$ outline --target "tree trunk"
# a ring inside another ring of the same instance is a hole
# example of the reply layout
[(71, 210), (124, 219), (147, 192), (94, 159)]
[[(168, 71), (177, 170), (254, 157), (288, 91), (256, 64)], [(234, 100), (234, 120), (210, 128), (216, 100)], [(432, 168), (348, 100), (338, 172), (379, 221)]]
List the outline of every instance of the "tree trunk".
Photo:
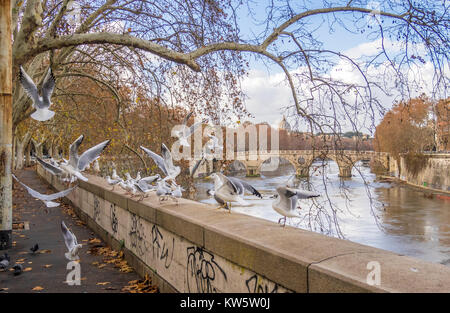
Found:
[(43, 149), (45, 141), (44, 139), (42, 142), (38, 142), (33, 139), (31, 139), (31, 141), (33, 144), (35, 152), (35, 155), (40, 158), (44, 157), (43, 156)]
[(23, 169), (24, 165), (24, 152), (25, 148), (29, 143), (31, 135), (31, 134), (32, 133), (28, 132), (22, 137), (24, 138), (20, 139), (20, 136), (17, 135), (15, 136), (16, 140), (16, 156), (15, 167), (13, 167), (17, 170)]
[(12, 178), (11, 174), (12, 152), (12, 58), (11, 27), (11, 0), (0, 0), (0, 95), (0, 250), (9, 249), (12, 243)]
[(26, 147), (25, 152), (25, 167), (30, 167), (31, 165), (31, 159), (30, 155), (31, 151), (31, 141), (29, 141)]

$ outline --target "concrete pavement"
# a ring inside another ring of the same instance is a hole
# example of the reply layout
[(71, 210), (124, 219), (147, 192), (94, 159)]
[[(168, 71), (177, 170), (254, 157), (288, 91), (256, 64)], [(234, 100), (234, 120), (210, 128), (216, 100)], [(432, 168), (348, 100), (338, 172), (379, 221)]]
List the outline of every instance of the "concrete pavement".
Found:
[[(63, 204), (55, 208), (47, 208), (42, 201), (32, 198), (21, 185), (14, 181), (13, 200), (13, 223), (19, 222), (30, 229), (13, 229), (13, 247), (8, 250), (0, 251), (0, 256), (7, 252), (11, 257), (10, 268), (16, 263), (21, 263), (25, 271), (14, 277), (12, 270), (0, 271), (0, 292), (12, 293), (17, 292), (63, 292), (67, 293), (98, 292), (104, 293), (119, 292), (132, 281), (141, 279), (122, 259), (117, 252), (103, 247), (107, 246), (88, 228), (75, 215), (69, 205)], [(69, 286), (66, 282), (66, 277), (70, 270), (66, 269), (68, 262), (63, 253), (67, 252), (61, 231), (60, 224), (63, 219), (83, 246), (80, 253), (81, 285)], [(54, 193), (45, 182), (39, 178), (34, 169), (29, 168), (15, 174), (26, 185), (42, 193)], [(29, 249), (37, 243), (40, 249), (34, 254)]]

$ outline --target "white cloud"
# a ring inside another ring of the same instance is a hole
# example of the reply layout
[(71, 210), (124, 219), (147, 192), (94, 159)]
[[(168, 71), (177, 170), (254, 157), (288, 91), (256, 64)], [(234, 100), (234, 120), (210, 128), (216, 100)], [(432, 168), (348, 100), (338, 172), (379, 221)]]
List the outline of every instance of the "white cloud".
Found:
[[(247, 96), (246, 107), (253, 116), (252, 122), (267, 122), (275, 126), (281, 120), (281, 116), (286, 113), (286, 107), (293, 104), (291, 90), (285, 80), (285, 76), (283, 72), (272, 73), (259, 70), (250, 70), (249, 76), (243, 80), (242, 87)], [(369, 81), (378, 81), (391, 95), (387, 95), (374, 87), (372, 95), (379, 99), (383, 106), (387, 109), (391, 107), (393, 102), (400, 99), (400, 93), (395, 84), (395, 73), (387, 61), (380, 65), (370, 65), (365, 71)], [(418, 62), (409, 69), (408, 78), (411, 89), (411, 96), (417, 96), (423, 93), (430, 95), (434, 86), (433, 81), (434, 68), (430, 61), (423, 64)], [(356, 67), (348, 61), (341, 59), (329, 72), (327, 76), (335, 80), (339, 80), (343, 82), (362, 85), (366, 84), (364, 78)], [(342, 53), (354, 59), (362, 60), (367, 57), (379, 54), (381, 47), (381, 39), (362, 43)], [(394, 55), (404, 49), (401, 43), (385, 39), (384, 46), (389, 55)], [(410, 50), (423, 56), (425, 51), (422, 45), (410, 46)], [(303, 91), (308, 95), (307, 84), (300, 84)], [(295, 72), (306, 72), (306, 68), (299, 68)], [(351, 102), (354, 96), (351, 92), (347, 97)], [(371, 125), (360, 125), (367, 122), (361, 119), (359, 125), (368, 127)], [(381, 118), (377, 117), (376, 125)]]

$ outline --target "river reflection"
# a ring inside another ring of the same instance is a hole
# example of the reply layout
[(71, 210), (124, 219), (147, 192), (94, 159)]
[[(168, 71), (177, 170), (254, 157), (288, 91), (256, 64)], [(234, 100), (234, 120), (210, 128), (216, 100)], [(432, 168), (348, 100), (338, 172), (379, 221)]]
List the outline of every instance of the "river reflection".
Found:
[[(376, 177), (371, 173), (370, 169), (359, 164), (352, 170), (353, 178), (344, 180), (339, 179), (337, 164), (333, 161), (325, 162), (314, 162), (311, 168), (311, 177), (309, 181), (303, 180), (298, 182), (301, 188), (310, 187), (323, 195), (316, 202), (327, 207), (328, 213), (332, 212), (328, 204), (327, 193), (332, 203), (338, 208), (337, 217), (338, 224), (342, 233), (348, 240), (437, 263), (445, 264), (450, 267), (450, 201), (436, 198), (427, 198), (424, 191), (407, 186), (375, 181)], [(260, 199), (252, 196), (244, 197), (251, 205), (242, 207), (233, 204), (233, 211), (277, 222), (281, 216), (272, 209), (272, 201), (271, 197), (276, 187), (288, 181), (292, 176), (293, 169), (286, 169), (275, 175), (270, 175), (254, 178), (244, 178), (263, 194), (264, 198)], [(300, 202), (302, 219), (293, 219), (286, 221), (289, 225), (306, 229), (310, 229), (307, 217), (312, 204), (310, 200), (304, 200)], [(196, 185), (198, 190), (197, 197), (199, 201), (216, 205), (215, 200), (206, 195), (206, 190), (214, 188), (212, 180), (198, 179)], [(337, 236), (337, 231), (335, 230), (328, 235)], [(312, 229), (321, 232), (318, 227)]]

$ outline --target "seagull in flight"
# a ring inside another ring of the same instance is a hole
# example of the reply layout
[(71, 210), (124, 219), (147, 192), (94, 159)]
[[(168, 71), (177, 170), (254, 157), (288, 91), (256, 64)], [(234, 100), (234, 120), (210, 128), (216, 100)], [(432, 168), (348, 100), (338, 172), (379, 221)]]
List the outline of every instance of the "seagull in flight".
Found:
[(187, 147), (191, 147), (188, 141), (188, 139), (202, 124), (202, 122), (198, 122), (193, 124), (193, 125), (188, 128), (187, 123), (189, 119), (192, 116), (193, 112), (192, 110), (184, 119), (182, 124), (184, 129), (180, 130), (176, 130), (172, 133), (180, 139), (180, 145)]
[(284, 216), (278, 220), (278, 224), (283, 218), (284, 220), (283, 228), (285, 226), (287, 218), (300, 217), (300, 216), (296, 210), (298, 200), (303, 199), (309, 199), (315, 197), (319, 197), (320, 195), (316, 193), (304, 190), (301, 190), (290, 188), (284, 186), (280, 186), (276, 189), (278, 196), (274, 200), (272, 204), (272, 208), (278, 213)]
[(61, 163), (57, 166), (48, 163), (44, 161), (39, 158), (37, 158), (40, 163), (44, 166), (44, 168), (54, 174), (59, 176), (63, 174), (69, 175), (70, 177), (74, 176), (84, 181), (89, 181), (86, 177), (81, 174), (87, 167), (91, 163), (97, 159), (110, 142), (110, 140), (106, 140), (95, 146), (87, 150), (79, 156), (78, 154), (78, 150), (84, 138), (84, 135), (80, 135), (69, 147), (69, 158), (68, 162)]
[(55, 79), (52, 72), (50, 67), (43, 81), (41, 93), (43, 95), (39, 95), (38, 90), (34, 82), (28, 74), (24, 70), (22, 66), (20, 68), (19, 81), (29, 97), (33, 100), (33, 107), (37, 110), (30, 116), (34, 119), (40, 121), (45, 121), (50, 119), (54, 116), (55, 112), (49, 110), (51, 103), (51, 98), (55, 85)]
[(210, 135), (207, 136), (211, 139), (205, 144), (205, 150), (208, 149), (210, 154), (212, 152), (217, 153), (222, 153), (223, 151), (223, 145), (219, 144), (219, 140), (216, 136)]
[(68, 250), (69, 251), (65, 253), (65, 257), (69, 260), (74, 261), (79, 259), (78, 252), (81, 247), (82, 249), (82, 245), (77, 243), (77, 239), (75, 235), (68, 229), (63, 220), (61, 223), (61, 228), (65, 243), (66, 246)]
[(146, 148), (142, 146), (139, 147), (150, 156), (158, 166), (166, 177), (162, 180), (174, 180), (180, 174), (181, 170), (179, 166), (174, 166), (171, 154), (169, 149), (163, 143), (161, 147), (162, 156), (161, 156)]
[(59, 192), (48, 195), (46, 194), (42, 194), (36, 191), (24, 184), (20, 181), (18, 179), (13, 173), (12, 176), (18, 183), (22, 185), (33, 198), (36, 198), (44, 202), (47, 207), (57, 207), (61, 204), (51, 201), (62, 197), (63, 197), (67, 196), (76, 186)]

